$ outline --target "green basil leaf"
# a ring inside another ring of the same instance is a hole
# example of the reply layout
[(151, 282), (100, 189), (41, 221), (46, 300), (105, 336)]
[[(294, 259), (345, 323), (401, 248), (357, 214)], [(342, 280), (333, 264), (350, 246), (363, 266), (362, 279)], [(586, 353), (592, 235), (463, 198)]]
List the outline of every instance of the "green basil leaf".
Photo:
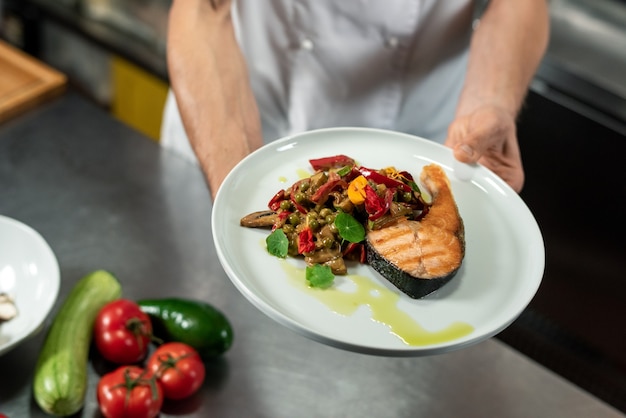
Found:
[(421, 191), (419, 187), (416, 182), (412, 181), (407, 182), (413, 191), (421, 194)]
[(306, 267), (306, 279), (311, 287), (324, 288), (330, 287), (333, 283), (335, 277), (331, 270), (330, 266), (326, 265), (315, 264), (315, 265)]
[(338, 230), (339, 234), (343, 239), (353, 243), (359, 243), (365, 239), (365, 229), (363, 225), (352, 216), (350, 214), (343, 212), (339, 212), (336, 216), (334, 223)]
[(289, 243), (288, 239), (286, 235), (282, 229), (275, 229), (266, 239), (267, 250), (270, 254), (280, 258), (284, 258), (287, 256)]

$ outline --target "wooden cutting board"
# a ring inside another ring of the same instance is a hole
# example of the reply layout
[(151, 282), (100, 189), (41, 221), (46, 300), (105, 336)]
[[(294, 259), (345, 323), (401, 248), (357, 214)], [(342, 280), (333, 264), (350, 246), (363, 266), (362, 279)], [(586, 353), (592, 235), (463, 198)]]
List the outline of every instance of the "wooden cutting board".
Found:
[(67, 83), (67, 77), (63, 74), (16, 48), (0, 40), (0, 123), (62, 93)]

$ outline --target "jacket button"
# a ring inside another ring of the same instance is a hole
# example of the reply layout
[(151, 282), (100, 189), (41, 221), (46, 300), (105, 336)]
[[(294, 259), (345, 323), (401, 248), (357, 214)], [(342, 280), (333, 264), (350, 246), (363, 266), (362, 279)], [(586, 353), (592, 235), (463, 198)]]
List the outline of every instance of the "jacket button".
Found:
[(314, 45), (313, 41), (307, 38), (304, 38), (300, 43), (300, 47), (303, 51), (304, 50), (310, 51), (314, 49)]
[(399, 44), (399, 39), (396, 37), (388, 37), (386, 41), (386, 46), (390, 48), (395, 49)]

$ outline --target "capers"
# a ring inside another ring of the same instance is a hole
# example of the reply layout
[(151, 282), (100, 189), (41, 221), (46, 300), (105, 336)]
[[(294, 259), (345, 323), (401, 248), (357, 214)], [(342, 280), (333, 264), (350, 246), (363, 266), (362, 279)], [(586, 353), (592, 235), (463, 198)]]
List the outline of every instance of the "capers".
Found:
[(291, 213), (288, 217), (288, 222), (292, 225), (298, 225), (300, 222), (300, 216), (296, 213)]
[(328, 216), (333, 214), (333, 212), (330, 208), (324, 207), (319, 211), (319, 215), (324, 218), (328, 217)]
[(412, 200), (413, 196), (412, 192), (404, 192), (402, 195), (402, 200), (405, 202), (410, 202)]
[(302, 192), (306, 192), (309, 188), (310, 185), (308, 181), (304, 181), (300, 183), (299, 187), (299, 191)]
[(334, 244), (335, 240), (329, 237), (324, 237), (322, 240), (322, 245), (326, 248), (332, 248)]
[(306, 200), (306, 196), (305, 193), (299, 192), (297, 192), (294, 196), (294, 200), (298, 203), (302, 203)]
[(291, 255), (297, 255), (298, 253), (298, 247), (297, 238), (296, 240), (297, 235), (294, 234), (289, 236), (288, 253)]
[(280, 209), (286, 211), (291, 209), (291, 202), (288, 200), (282, 200), (280, 203)]
[(313, 230), (317, 230), (320, 226), (319, 220), (310, 218), (308, 221), (308, 226)]

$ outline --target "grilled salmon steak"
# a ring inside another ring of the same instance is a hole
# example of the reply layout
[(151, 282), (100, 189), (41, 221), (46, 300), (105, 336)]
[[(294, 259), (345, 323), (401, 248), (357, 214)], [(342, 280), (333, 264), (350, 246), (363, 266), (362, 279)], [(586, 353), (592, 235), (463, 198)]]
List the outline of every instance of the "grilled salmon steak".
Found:
[(420, 177), (422, 183), (432, 197), (432, 205), (425, 217), (418, 221), (404, 219), (383, 228), (367, 231), (367, 261), (377, 271), (399, 289), (413, 298), (421, 298), (440, 288), (452, 279), (461, 266), (465, 251), (464, 225), (452, 193), (449, 180), (442, 168), (434, 163), (424, 167)]

